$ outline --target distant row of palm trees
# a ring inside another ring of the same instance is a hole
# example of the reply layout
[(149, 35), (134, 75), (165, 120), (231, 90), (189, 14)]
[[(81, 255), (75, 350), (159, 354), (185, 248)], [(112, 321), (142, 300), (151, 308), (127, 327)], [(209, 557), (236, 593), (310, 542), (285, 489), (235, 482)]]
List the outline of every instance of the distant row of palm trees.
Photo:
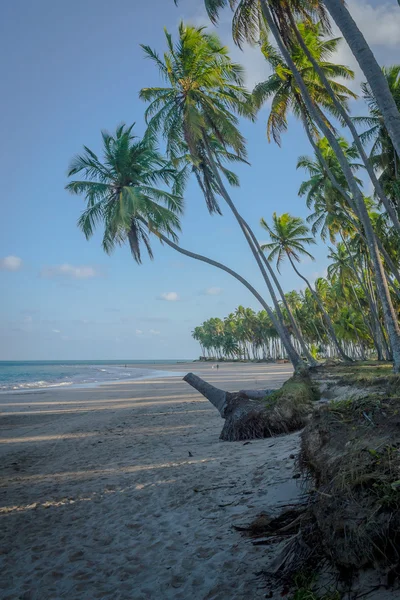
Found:
[[(316, 241), (309, 234), (309, 228), (301, 218), (285, 213), (279, 216), (274, 212), (271, 225), (261, 218), (261, 225), (269, 234), (271, 242), (262, 245), (262, 249), (269, 252), (268, 260), (276, 263), (278, 271), (284, 260), (288, 259), (298, 277), (306, 283), (306, 289), (300, 292), (294, 291), (285, 294), (287, 308), (282, 306), (286, 326), (292, 334), (292, 342), (301, 354), (302, 348), (292, 326), (293, 318), (314, 364), (321, 357), (343, 357), (347, 360), (374, 358), (385, 361), (391, 356), (374, 288), (372, 271), (365, 248), (357, 234), (348, 232), (346, 243), (339, 242), (329, 249), (329, 261), (326, 278), (319, 277), (313, 285), (299, 270), (296, 265), (304, 255), (314, 259), (306, 247)], [(286, 354), (277, 332), (265, 311), (255, 312), (251, 309), (240, 306), (224, 319), (212, 318), (195, 328), (191, 335), (201, 344), (202, 356), (220, 359), (272, 359), (283, 358)], [(386, 246), (390, 246), (391, 240), (386, 237), (386, 229), (381, 232)], [(400, 245), (390, 251), (400, 259)], [(382, 217), (370, 207), (371, 219)], [(400, 311), (400, 295), (395, 300), (396, 309)], [(334, 235), (337, 225), (333, 230), (329, 226), (329, 235)]]
[[(73, 180), (67, 187), (70, 191), (85, 196), (87, 206), (78, 223), (88, 239), (101, 221), (104, 225), (103, 248), (109, 253), (116, 244), (128, 242), (135, 260), (141, 263), (141, 246), (145, 246), (151, 257), (150, 235), (181, 253), (219, 268), (239, 280), (258, 300), (278, 335), (285, 353), (297, 369), (315, 361), (274, 269), (265, 255), (255, 233), (236, 206), (229, 188), (240, 185), (232, 164), (247, 161), (246, 142), (239, 129), (240, 117), (254, 121), (259, 109), (270, 99), (267, 133), (278, 143), (288, 126), (288, 115), (290, 111), (301, 120), (314, 152), (313, 159), (301, 158), (298, 166), (307, 169), (311, 178), (300, 190), (313, 210), (313, 235), (320, 229), (324, 236), (328, 230), (333, 242), (339, 235), (347, 253), (350, 240), (359, 239), (368, 276), (368, 288), (376, 340), (381, 354), (393, 359), (395, 370), (400, 371), (400, 333), (397, 304), (399, 289), (399, 258), (392, 246), (399, 246), (400, 214), (398, 159), (400, 154), (399, 67), (381, 71), (343, 3), (336, 0), (204, 0), (211, 20), (216, 21), (221, 8), (228, 4), (234, 8), (233, 37), (240, 46), (245, 40), (257, 44), (271, 68), (271, 76), (251, 93), (245, 88), (243, 68), (232, 60), (216, 35), (203, 28), (179, 24), (177, 40), (165, 31), (166, 50), (162, 56), (148, 46), (143, 46), (144, 53), (156, 66), (163, 82), (162, 86), (142, 89), (139, 96), (149, 104), (145, 112), (147, 131), (142, 141), (134, 138), (131, 127), (120, 126), (114, 135), (103, 133), (104, 157), (102, 161), (87, 147), (72, 163), (68, 176), (84, 175), (84, 181)], [(257, 265), (272, 303), (242, 275), (235, 270), (211, 258), (180, 247), (178, 241), (185, 186), (190, 175), (195, 175), (210, 214), (221, 214), (225, 204), (233, 214)], [(330, 25), (328, 12), (342, 31), (367, 78), (363, 91), (369, 108), (369, 116), (357, 121), (349, 116), (348, 101), (356, 95), (336, 78), (351, 79), (355, 76), (348, 67), (328, 62), (339, 41), (329, 38)], [(322, 315), (325, 328), (339, 355), (345, 359), (349, 356), (328, 312), (312, 288), (307, 286)], [(374, 188), (374, 215), (356, 172), (361, 168), (365, 169)], [(347, 126), (353, 140), (351, 145), (338, 135), (337, 125)], [(274, 224), (295, 229), (303, 226), (286, 218)], [(368, 129), (359, 136), (355, 123), (367, 124)], [(366, 143), (373, 140), (371, 157), (367, 156)], [(286, 255), (294, 267), (294, 248)], [(166, 147), (162, 156), (157, 149), (159, 141)], [(355, 293), (360, 294), (363, 287), (359, 281)], [(271, 34), (277, 46), (270, 44)], [(382, 239), (382, 227), (388, 235)]]

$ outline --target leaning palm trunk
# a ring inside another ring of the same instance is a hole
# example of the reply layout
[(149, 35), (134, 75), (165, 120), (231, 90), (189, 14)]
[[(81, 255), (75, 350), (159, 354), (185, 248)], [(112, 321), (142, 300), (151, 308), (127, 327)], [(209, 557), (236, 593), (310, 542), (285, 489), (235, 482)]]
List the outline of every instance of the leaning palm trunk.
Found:
[(316, 366), (318, 363), (312, 356), (304, 339), (304, 337), (288, 303), (286, 297), (278, 279), (275, 274), (275, 273), (265, 255), (262, 251), (256, 238), (253, 232), (244, 219), (241, 219), (257, 249), (259, 248), (261, 253), (261, 257), (265, 265), (269, 272), (281, 298), (284, 306), (287, 312), (294, 331), (294, 337), (298, 340), (299, 344), (311, 366)]
[(387, 345), (385, 334), (383, 330), (379, 316), (379, 310), (377, 305), (368, 288), (363, 281), (355, 264), (354, 259), (346, 240), (344, 236), (341, 233), (341, 238), (348, 253), (352, 268), (358, 282), (367, 300), (372, 320), (375, 330), (376, 339), (378, 346), (376, 344), (378, 355), (385, 349), (387, 359), (390, 355), (390, 350)]
[(372, 320), (374, 322), (375, 328), (366, 317), (362, 307), (357, 293), (352, 283), (350, 281), (350, 285), (353, 295), (355, 301), (358, 306), (361, 315), (364, 323), (371, 336), (374, 345), (377, 352), (378, 361), (384, 360), (382, 344), (378, 340), (379, 334), (377, 329), (373, 317)]
[(331, 319), (329, 315), (326, 311), (320, 298), (316, 291), (314, 290), (306, 277), (302, 275), (296, 267), (289, 253), (288, 255), (289, 260), (292, 267), (296, 273), (306, 284), (322, 313), (329, 335), (333, 342), (336, 347), (339, 354), (343, 360), (347, 361), (351, 360), (346, 354), (343, 349), (335, 333)]
[(387, 130), (398, 155), (400, 156), (400, 114), (383, 73), (364, 37), (351, 16), (343, 1), (339, 0), (322, 0), (331, 16), (340, 30), (353, 53), (366, 78), (375, 98), (381, 113)]
[[(318, 159), (325, 170), (335, 190), (345, 199), (348, 204), (354, 211), (357, 215), (357, 208), (351, 196), (347, 192), (339, 183), (330, 169), (324, 157), (314, 139), (304, 110), (301, 110), (302, 114), (302, 121), (309, 141), (313, 148)], [(392, 274), (400, 285), (400, 273), (390, 257), (379, 237), (373, 232), (379, 249), (386, 263)], [(347, 216), (348, 220), (359, 233), (368, 246), (365, 236), (357, 223), (348, 215)], [(395, 294), (400, 298), (400, 291), (397, 287), (392, 285), (392, 288)], [(388, 283), (391, 283), (388, 274), (385, 273)], [(302, 103), (300, 95), (298, 99), (300, 107)]]
[[(346, 191), (339, 183), (330, 169), (324, 157), (316, 143), (313, 137), (306, 117), (304, 111), (302, 111), (302, 121), (309, 140), (314, 150), (317, 157), (324, 168), (334, 188), (344, 199), (347, 203), (354, 211), (357, 215), (357, 209), (353, 200)], [(398, 282), (400, 285), (400, 275), (399, 271), (388, 253), (379, 237), (374, 233), (374, 234), (379, 250), (385, 261), (389, 270)], [(364, 234), (358, 223), (347, 214), (347, 219), (368, 245)], [(400, 300), (400, 290), (392, 284), (392, 288), (394, 292)], [(389, 274), (385, 271), (385, 275), (389, 285), (392, 283), (389, 278)], [(298, 102), (301, 102), (300, 97)]]
[[(378, 354), (378, 359), (381, 360), (384, 344), (386, 347), (386, 342), (383, 331), (382, 332), (377, 308), (373, 298), (361, 278), (346, 240), (344, 236), (341, 233), (341, 238), (347, 251), (351, 263), (352, 269), (361, 288), (364, 294), (368, 304), (372, 320), (373, 326), (369, 327), (372, 338)], [(353, 285), (351, 284), (352, 289), (364, 320), (366, 322), (364, 313), (362, 310), (358, 296), (355, 291)]]
[[(376, 236), (379, 249), (389, 269), (396, 280), (400, 285), (400, 275), (399, 271), (386, 250), (382, 242), (378, 236)], [(400, 300), (400, 290), (396, 286), (392, 285), (392, 289)]]
[(325, 74), (310, 52), (301, 35), (291, 12), (289, 12), (292, 28), (301, 47), (319, 77), (334, 105), (348, 127), (351, 133), (364, 165), (376, 191), (378, 197), (384, 206), (390, 217), (396, 230), (400, 232), (400, 222), (396, 211), (393, 205), (385, 194), (372, 166), (371, 162), (368, 158), (361, 140), (353, 123), (346, 110), (338, 100)]
[[(279, 48), (290, 69), (301, 92), (305, 105), (310, 116), (316, 123), (327, 139), (338, 159), (351, 191), (357, 215), (364, 229), (369, 251), (375, 272), (376, 284), (392, 349), (395, 371), (400, 373), (400, 328), (392, 302), (391, 297), (374, 231), (365, 205), (363, 196), (354, 177), (349, 164), (337, 140), (316, 109), (306, 87), (305, 83), (297, 69), (295, 64), (281, 37), (266, 0), (261, 0), (263, 14), (271, 31), (275, 38)], [(334, 4), (339, 0), (333, 0)]]
[(231, 275), (247, 288), (259, 302), (266, 311), (270, 318), (273, 325), (281, 337), (289, 358), (292, 363), (295, 371), (304, 369), (304, 363), (299, 355), (294, 349), (290, 340), (290, 334), (285, 330), (280, 330), (280, 325), (274, 313), (262, 297), (252, 285), (242, 276), (228, 267), (214, 260), (182, 248), (158, 231), (156, 234), (160, 240), (183, 255), (190, 257), (220, 269)]
[(220, 193), (231, 210), (235, 217), (243, 233), (255, 259), (271, 296), (275, 308), (276, 314), (277, 330), (288, 354), (288, 356), (296, 354), (297, 360), (301, 362), (301, 358), (295, 349), (290, 339), (290, 335), (285, 324), (283, 315), (273, 287), (260, 257), (262, 253), (261, 249), (253, 233), (248, 225), (244, 221), (235, 206), (223, 183), (209, 145), (205, 134), (203, 138), (210, 166), (217, 181)]

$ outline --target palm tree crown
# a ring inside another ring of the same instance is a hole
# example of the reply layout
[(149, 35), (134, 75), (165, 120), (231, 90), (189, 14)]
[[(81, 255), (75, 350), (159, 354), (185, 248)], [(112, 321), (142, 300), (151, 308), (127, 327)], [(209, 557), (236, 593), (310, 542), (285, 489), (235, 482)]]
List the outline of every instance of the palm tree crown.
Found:
[(309, 229), (300, 217), (292, 217), (289, 213), (285, 213), (279, 216), (274, 211), (273, 216), (273, 224), (271, 228), (262, 217), (260, 224), (269, 234), (272, 241), (261, 246), (262, 250), (270, 250), (268, 260), (272, 261), (276, 258), (277, 267), (279, 271), (285, 256), (299, 262), (302, 255), (313, 259), (313, 256), (304, 248), (304, 244), (315, 244), (315, 239), (309, 236)]
[(181, 22), (178, 32), (178, 39), (175, 45), (170, 34), (166, 31), (167, 50), (162, 60), (157, 53), (148, 46), (142, 46), (146, 54), (156, 65), (166, 83), (164, 87), (141, 89), (140, 98), (150, 103), (145, 112), (149, 135), (161, 133), (166, 142), (168, 156), (175, 162), (187, 151), (205, 196), (210, 212), (219, 212), (218, 201), (216, 197), (216, 184), (211, 163), (213, 159), (220, 171), (227, 175), (222, 167), (221, 154), (215, 151), (215, 144), (223, 145), (226, 152), (222, 160), (226, 161), (246, 159), (245, 139), (238, 130), (238, 116), (252, 117), (254, 112), (250, 100), (251, 96), (243, 86), (243, 67), (231, 61), (227, 48), (223, 46), (216, 35), (207, 33), (204, 27), (187, 26)]
[[(234, 42), (241, 46), (243, 42), (258, 43), (261, 34), (266, 28), (266, 24), (264, 20), (262, 6), (260, 0), (204, 0), (205, 7), (211, 21), (215, 24), (217, 21), (221, 10), (227, 7), (231, 8), (234, 12), (232, 24), (232, 31)], [(291, 24), (291, 17), (296, 18), (312, 20), (320, 20), (323, 24), (326, 31), (330, 32), (330, 25), (325, 7), (320, 0), (284, 0), (268, 0), (268, 6), (275, 16), (281, 31), (286, 37), (290, 34)], [(179, 0), (175, 0), (176, 5)]]
[[(316, 235), (319, 231), (324, 242), (329, 234), (331, 241), (334, 242), (336, 234), (342, 229), (348, 227), (348, 216), (355, 218), (346, 202), (345, 198), (341, 195), (333, 184), (326, 170), (326, 165), (336, 180), (344, 190), (348, 191), (347, 182), (336, 155), (326, 138), (322, 138), (315, 143), (320, 156), (314, 153), (314, 157), (300, 156), (297, 163), (297, 167), (305, 170), (310, 177), (300, 185), (299, 196), (306, 196), (306, 203), (308, 208), (313, 210), (312, 214), (307, 217), (307, 222), (312, 223), (312, 234)], [(354, 146), (350, 146), (344, 138), (340, 137), (338, 141), (354, 174), (363, 166), (357, 161), (358, 151)], [(361, 180), (356, 177), (357, 184), (362, 185)], [(321, 156), (324, 161), (325, 165), (321, 162)]]
[[(135, 261), (141, 264), (141, 242), (145, 246), (150, 257), (153, 257), (148, 233), (160, 231), (175, 239), (179, 227), (179, 216), (183, 209), (183, 201), (179, 191), (180, 184), (175, 170), (157, 151), (151, 139), (140, 140), (132, 134), (133, 125), (128, 127), (123, 124), (116, 131), (114, 135), (102, 131), (103, 149), (103, 160), (99, 159), (88, 147), (84, 146), (84, 153), (75, 157), (71, 162), (68, 171), (69, 178), (82, 172), (84, 179), (71, 181), (66, 187), (71, 193), (84, 196), (86, 207), (77, 224), (88, 239), (92, 236), (96, 227), (101, 221), (104, 225), (103, 248), (109, 254), (116, 246), (128, 241)], [(174, 193), (158, 187), (159, 183), (163, 186), (174, 185)]]
[[(256, 107), (260, 108), (268, 99), (272, 98), (270, 113), (267, 124), (267, 134), (269, 142), (273, 136), (274, 141), (280, 145), (281, 139), (281, 133), (286, 131), (288, 115), (292, 112), (297, 118), (302, 119), (308, 113), (291, 70), (286, 64), (282, 56), (266, 39), (261, 47), (263, 54), (273, 69), (272, 75), (264, 82), (258, 84), (253, 91), (253, 96)], [(298, 23), (298, 29), (309, 51), (327, 78), (334, 92), (337, 99), (344, 108), (348, 110), (348, 99), (357, 97), (350, 89), (335, 80), (339, 77), (348, 80), (354, 79), (354, 72), (346, 66), (330, 62), (329, 57), (336, 51), (340, 38), (325, 39), (322, 24)], [(316, 108), (328, 126), (334, 131), (334, 127), (327, 117), (328, 114), (341, 121), (340, 115), (332, 100), (304, 52), (299, 43), (293, 43), (291, 47), (292, 58), (306, 86)], [(312, 119), (308, 116), (308, 123), (312, 125)]]

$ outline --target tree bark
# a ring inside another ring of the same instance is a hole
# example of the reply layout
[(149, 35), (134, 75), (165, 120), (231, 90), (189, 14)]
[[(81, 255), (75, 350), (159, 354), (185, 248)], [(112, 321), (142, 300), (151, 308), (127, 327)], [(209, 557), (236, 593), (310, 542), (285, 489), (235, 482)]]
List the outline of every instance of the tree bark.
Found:
[[(182, 248), (173, 242), (168, 238), (158, 231), (156, 235), (166, 244), (177, 251), (182, 254), (220, 269), (226, 272), (242, 283), (254, 296), (257, 299), (268, 314), (275, 328), (279, 333), (279, 324), (272, 310), (253, 286), (243, 277), (228, 267), (214, 260), (204, 256)], [(287, 350), (289, 359), (293, 365), (295, 370), (303, 370), (305, 366), (304, 362), (292, 346), (289, 339), (288, 349), (293, 348), (293, 352)], [(147, 225), (146, 221), (143, 219), (143, 223)]]
[(237, 210), (224, 185), (208, 143), (207, 137), (203, 133), (203, 139), (211, 168), (218, 183), (220, 193), (231, 210), (235, 217), (244, 235), (252, 253), (259, 267), (260, 271), (267, 286), (276, 311), (276, 316), (277, 330), (288, 354), (288, 356), (297, 355), (297, 362), (303, 362), (290, 340), (290, 335), (286, 327), (279, 303), (276, 297), (275, 291), (264, 268), (260, 256), (262, 252), (256, 239), (253, 233), (253, 241), (248, 231), (249, 225), (245, 226), (244, 221)]
[[(392, 302), (374, 231), (365, 205), (363, 196), (354, 177), (349, 164), (337, 140), (316, 110), (303, 79), (297, 69), (289, 52), (283, 42), (266, 0), (261, 0), (263, 14), (271, 31), (275, 38), (279, 48), (298, 85), (308, 112), (325, 136), (335, 153), (348, 183), (356, 209), (356, 213), (362, 223), (375, 272), (376, 284), (383, 310), (384, 318), (392, 348), (395, 372), (400, 372), (400, 328)], [(337, 0), (332, 1), (337, 5)]]
[(221, 417), (224, 418), (225, 416), (225, 410), (227, 403), (228, 397), (226, 392), (220, 389), (213, 386), (204, 380), (192, 373), (188, 373), (183, 379), (198, 391), (212, 403), (219, 412)]
[(322, 0), (331, 16), (340, 30), (354, 55), (368, 82), (382, 115), (387, 130), (398, 155), (400, 156), (400, 114), (383, 73), (373, 53), (349, 12), (344, 2), (340, 0)]
[(400, 224), (397, 213), (389, 199), (387, 198), (364, 149), (363, 145), (354, 124), (343, 106), (338, 100), (330, 84), (323, 71), (313, 57), (303, 39), (298, 29), (295, 21), (290, 10), (289, 13), (292, 27), (299, 43), (327, 91), (336, 108), (351, 132), (353, 139), (362, 159), (368, 174), (373, 184), (378, 196), (388, 213), (396, 230), (400, 232)]
[(317, 366), (318, 362), (314, 359), (310, 353), (299, 326), (296, 321), (294, 316), (291, 310), (279, 281), (261, 248), (253, 232), (244, 219), (241, 220), (247, 229), (253, 241), (261, 254), (261, 257), (271, 276), (286, 309), (293, 327), (295, 337), (297, 338), (304, 353), (311, 366)]
[(211, 385), (192, 373), (188, 373), (183, 379), (197, 390), (215, 406), (225, 421), (219, 438), (225, 441), (236, 441), (263, 438), (300, 429), (306, 424), (307, 418), (312, 409), (311, 400), (300, 403), (296, 403), (293, 399), (288, 401), (283, 400), (281, 405), (274, 403), (268, 404), (262, 395), (261, 399), (251, 399), (260, 394), (260, 390), (252, 390), (233, 393), (224, 391)]
[(338, 340), (334, 330), (332, 322), (329, 315), (326, 311), (319, 296), (315, 290), (314, 290), (306, 277), (302, 275), (296, 267), (290, 255), (288, 253), (288, 257), (292, 267), (296, 273), (306, 284), (318, 305), (321, 311), (327, 327), (330, 336), (338, 351), (343, 360), (347, 361), (351, 361), (350, 357), (347, 356)]

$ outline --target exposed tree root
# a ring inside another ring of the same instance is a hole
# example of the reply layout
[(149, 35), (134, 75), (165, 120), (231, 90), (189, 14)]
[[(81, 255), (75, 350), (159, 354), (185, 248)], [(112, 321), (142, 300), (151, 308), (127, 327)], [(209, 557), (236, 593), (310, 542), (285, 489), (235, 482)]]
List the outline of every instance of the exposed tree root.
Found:
[(220, 437), (223, 441), (238, 441), (270, 437), (274, 435), (287, 433), (298, 430), (304, 427), (312, 410), (312, 403), (316, 398), (316, 391), (308, 374), (295, 375), (290, 379), (278, 390), (244, 390), (235, 393), (227, 392), (215, 387), (190, 372), (183, 379), (201, 393), (216, 407), (225, 421)]

